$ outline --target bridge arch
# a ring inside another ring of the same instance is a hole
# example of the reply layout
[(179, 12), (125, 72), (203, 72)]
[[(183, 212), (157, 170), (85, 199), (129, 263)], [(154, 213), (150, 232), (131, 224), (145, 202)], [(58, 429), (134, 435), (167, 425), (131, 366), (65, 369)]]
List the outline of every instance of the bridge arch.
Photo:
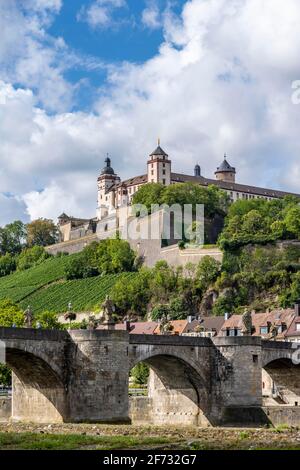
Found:
[(32, 421), (33, 417), (35, 421), (48, 423), (51, 422), (63, 422), (67, 414), (66, 393), (63, 381), (62, 372), (51, 353), (47, 354), (47, 347), (41, 348), (37, 348), (36, 342), (25, 342), (21, 345), (15, 341), (6, 341), (6, 364), (12, 371), (12, 384), (13, 388), (12, 401), (12, 419), (18, 421)]
[(209, 425), (210, 403), (210, 380), (192, 357), (192, 354), (187, 360), (187, 353), (178, 348), (171, 352), (150, 348), (143, 348), (144, 349), (130, 359), (130, 369), (142, 361), (150, 367), (150, 374), (148, 384), (148, 395), (147, 399), (140, 398), (132, 399), (131, 407), (133, 422), (135, 417), (141, 416), (141, 408), (138, 406), (144, 406), (145, 402), (148, 401), (150, 412), (147, 417), (147, 421), (157, 425), (162, 424), (167, 424), (174, 425), (178, 424), (195, 425)]
[(282, 405), (300, 406), (300, 364), (294, 363), (289, 352), (285, 352), (274, 359), (270, 359), (269, 362), (265, 361), (264, 360), (262, 372), (263, 396), (268, 399), (271, 405), (273, 399), (273, 404)]

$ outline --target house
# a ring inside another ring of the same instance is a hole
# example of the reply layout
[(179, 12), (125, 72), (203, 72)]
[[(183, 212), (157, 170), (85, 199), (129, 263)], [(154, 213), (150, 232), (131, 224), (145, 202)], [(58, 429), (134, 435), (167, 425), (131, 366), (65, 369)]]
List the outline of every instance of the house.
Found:
[[(274, 310), (261, 313), (252, 312), (252, 336), (259, 336), (265, 339), (271, 339), (274, 326), (277, 330), (276, 341), (285, 341), (287, 333), (290, 329), (295, 317), (295, 309), (276, 309)], [(218, 336), (242, 336), (243, 323), (242, 319), (242, 315), (232, 315), (226, 320), (222, 326)]]

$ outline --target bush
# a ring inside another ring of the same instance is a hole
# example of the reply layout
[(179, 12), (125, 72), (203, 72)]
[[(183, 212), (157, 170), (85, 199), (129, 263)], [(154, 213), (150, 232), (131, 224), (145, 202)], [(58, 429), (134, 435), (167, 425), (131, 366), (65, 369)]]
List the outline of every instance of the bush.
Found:
[(34, 321), (35, 328), (39, 322), (41, 328), (46, 329), (62, 329), (62, 325), (58, 320), (57, 314), (54, 313), (49, 311), (45, 311), (35, 316), (35, 323)]
[(14, 325), (20, 327), (24, 325), (24, 314), (22, 310), (14, 303), (8, 299), (2, 299), (0, 302), (0, 327), (11, 327)]

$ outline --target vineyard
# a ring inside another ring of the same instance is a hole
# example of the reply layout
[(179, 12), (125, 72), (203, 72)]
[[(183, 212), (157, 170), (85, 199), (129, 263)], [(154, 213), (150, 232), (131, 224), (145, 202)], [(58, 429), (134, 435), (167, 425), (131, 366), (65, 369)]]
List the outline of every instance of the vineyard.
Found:
[(67, 311), (68, 302), (72, 302), (72, 307), (75, 312), (86, 311), (92, 311), (98, 308), (118, 279), (125, 277), (134, 276), (134, 273), (125, 273), (117, 275), (108, 275), (103, 277), (99, 276), (85, 279), (55, 283), (38, 290), (30, 295), (24, 300), (19, 303), (24, 310), (29, 304), (35, 313), (39, 313), (46, 310), (57, 313)]
[(41, 264), (25, 271), (16, 272), (8, 276), (0, 278), (0, 299), (8, 298), (17, 303), (24, 309), (29, 305), (33, 308), (34, 313), (38, 313), (47, 310), (57, 313), (66, 311), (68, 303), (71, 302), (75, 312), (91, 310), (99, 304), (111, 290), (117, 280), (123, 277), (127, 277), (134, 276), (134, 273), (125, 273), (117, 275), (113, 275), (101, 276), (78, 280), (68, 281), (64, 280), (64, 270), (67, 262), (70, 257), (62, 257), (58, 258), (51, 258), (45, 261)]

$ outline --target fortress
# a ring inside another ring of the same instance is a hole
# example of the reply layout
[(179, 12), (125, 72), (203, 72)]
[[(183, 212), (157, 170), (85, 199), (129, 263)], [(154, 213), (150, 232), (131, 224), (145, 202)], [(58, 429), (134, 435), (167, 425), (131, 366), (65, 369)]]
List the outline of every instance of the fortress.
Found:
[[(278, 199), (291, 194), (287, 192), (241, 184), (236, 182), (236, 168), (231, 166), (226, 155), (220, 165), (216, 170), (214, 179), (207, 178), (202, 175), (200, 165), (196, 164), (192, 175), (173, 172), (172, 161), (169, 156), (162, 148), (158, 140), (158, 146), (150, 155), (147, 161), (147, 170), (145, 174), (122, 181), (120, 177), (113, 169), (111, 159), (107, 156), (104, 166), (97, 180), (98, 200), (96, 215), (94, 219), (80, 219), (69, 216), (63, 212), (58, 218), (60, 234), (60, 246), (50, 247), (50, 252), (65, 251), (72, 252), (79, 251), (88, 243), (94, 240), (111, 237), (117, 229), (121, 234), (126, 219), (130, 216), (130, 208), (134, 194), (144, 185), (148, 183), (159, 183), (167, 186), (172, 184), (189, 182), (198, 184), (203, 187), (214, 185), (227, 192), (231, 201), (261, 198), (268, 200)], [(214, 243), (217, 235), (212, 233), (210, 242)], [(159, 247), (151, 246), (152, 252)], [(144, 255), (145, 247), (140, 254)]]

